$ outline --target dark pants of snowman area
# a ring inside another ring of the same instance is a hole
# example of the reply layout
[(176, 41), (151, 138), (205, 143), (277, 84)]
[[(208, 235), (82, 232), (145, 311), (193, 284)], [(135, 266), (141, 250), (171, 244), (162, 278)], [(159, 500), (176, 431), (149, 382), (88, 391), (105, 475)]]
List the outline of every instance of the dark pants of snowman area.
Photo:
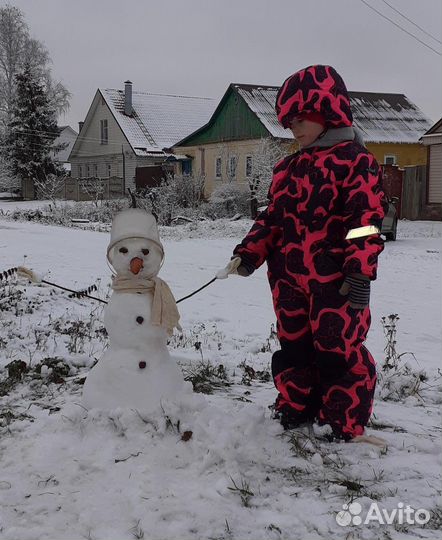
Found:
[(351, 308), (345, 297), (341, 296), (335, 283), (321, 284), (320, 292), (307, 294), (304, 288), (294, 288), (286, 305), (281, 297), (275, 307), (278, 323), (278, 333), (282, 348), (272, 356), (272, 372), (275, 385), (279, 393), (275, 405), (275, 410), (294, 424), (316, 420), (320, 425), (329, 424), (335, 436), (347, 440), (362, 434), (371, 414), (376, 380), (375, 361), (363, 344), (370, 325), (370, 311), (368, 307), (361, 310)]

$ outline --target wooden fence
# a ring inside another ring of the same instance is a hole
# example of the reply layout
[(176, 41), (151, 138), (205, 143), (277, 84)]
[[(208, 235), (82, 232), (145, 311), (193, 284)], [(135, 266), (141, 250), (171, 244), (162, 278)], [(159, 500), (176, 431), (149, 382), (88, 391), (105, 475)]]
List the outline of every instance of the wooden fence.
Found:
[(85, 201), (99, 199), (114, 199), (124, 196), (124, 190), (123, 179), (118, 177), (79, 179), (70, 177), (65, 180), (64, 191), (63, 195), (66, 200)]
[(411, 220), (442, 220), (442, 208), (440, 204), (428, 204), (428, 171), (426, 165), (415, 166), (405, 167), (403, 179), (402, 202), (402, 217)]
[(411, 220), (415, 220), (420, 219), (425, 207), (426, 201), (426, 166), (424, 165), (418, 166), (406, 167), (404, 170), (403, 180), (402, 201), (402, 217)]

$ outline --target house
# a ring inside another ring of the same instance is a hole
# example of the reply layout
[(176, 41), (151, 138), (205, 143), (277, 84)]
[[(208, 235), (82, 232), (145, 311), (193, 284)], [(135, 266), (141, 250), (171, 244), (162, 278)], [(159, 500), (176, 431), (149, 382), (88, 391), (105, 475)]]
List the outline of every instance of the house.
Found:
[(426, 201), (428, 205), (436, 205), (440, 209), (442, 202), (442, 118), (432, 126), (420, 139), (427, 152), (427, 194)]
[[(69, 126), (58, 126), (58, 136), (53, 141), (51, 146), (52, 148), (48, 156), (54, 161), (61, 165), (65, 172), (66, 176), (69, 175), (70, 169), (70, 164), (68, 161), (69, 156), (78, 134)], [(37, 192), (34, 180), (30, 178), (26, 178), (21, 180), (21, 196), (26, 200), (31, 200), (35, 199)], [(64, 196), (65, 190), (60, 187), (60, 190), (58, 194), (60, 197)]]
[(62, 165), (64, 169), (68, 172), (72, 169), (68, 159), (75, 142), (78, 135), (76, 131), (69, 126), (58, 126), (59, 136), (55, 139), (52, 146), (55, 148), (60, 147), (62, 148), (60, 150), (51, 152), (51, 158), (55, 161)]
[[(262, 138), (270, 138), (284, 145), (288, 151), (294, 151), (296, 147), (290, 130), (285, 130), (278, 122), (274, 107), (279, 87), (272, 86), (237, 84), (231, 83), (207, 124), (177, 143), (173, 149), (178, 155), (186, 155), (191, 159), (194, 173), (204, 175), (206, 179), (206, 194), (210, 194), (220, 182), (233, 179), (240, 184), (245, 184), (252, 173), (253, 163), (253, 156)], [(380, 163), (396, 164), (400, 166), (426, 163), (426, 153), (419, 142), (419, 138), (427, 131), (432, 123), (405, 95), (362, 92), (349, 92), (354, 118), (354, 124), (361, 132), (367, 146)]]
[(133, 91), (131, 81), (126, 81), (124, 90), (114, 89), (98, 89), (84, 121), (79, 124), (80, 130), (69, 157), (71, 165), (71, 175), (77, 184), (70, 187), (69, 198), (79, 198), (78, 187), (82, 179), (92, 178), (107, 179), (112, 178), (113, 187), (108, 189), (121, 195), (129, 188), (138, 188), (148, 185), (153, 185), (160, 180), (173, 162), (181, 158), (165, 150), (207, 122), (216, 106), (216, 102), (212, 98), (189, 97)]
[(287, 152), (290, 152), (293, 145), (293, 136), (279, 124), (274, 109), (277, 87), (236, 84), (231, 83), (218, 105), (208, 123), (176, 144), (172, 149), (176, 154), (189, 156), (192, 165), (186, 164), (186, 170), (178, 171), (183, 173), (192, 171), (195, 175), (205, 176), (205, 194), (209, 195), (220, 183), (231, 180), (245, 186), (253, 171), (253, 157), (262, 139), (270, 138), (286, 147)]
[(396, 165), (400, 167), (416, 165), (425, 165), (427, 161), (426, 153), (419, 141), (420, 137), (428, 130), (432, 122), (422, 111), (403, 94), (364, 92), (356, 92), (350, 91), (349, 93), (354, 120), (354, 124), (362, 133), (367, 148), (373, 153), (380, 164)]

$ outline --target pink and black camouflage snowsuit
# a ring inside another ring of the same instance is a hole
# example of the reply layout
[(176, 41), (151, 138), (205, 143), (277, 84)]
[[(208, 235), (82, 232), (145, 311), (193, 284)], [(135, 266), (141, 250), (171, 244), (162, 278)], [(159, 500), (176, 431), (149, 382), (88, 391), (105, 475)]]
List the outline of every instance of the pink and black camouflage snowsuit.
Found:
[[(372, 280), (376, 279), (377, 259), (383, 248), (383, 241), (378, 233), (349, 240), (344, 239), (350, 230), (364, 231), (363, 227), (374, 226), (379, 230), (384, 216), (384, 198), (379, 167), (374, 157), (360, 144), (351, 139), (328, 147), (309, 147), (285, 158), (276, 164), (270, 189), (268, 208), (258, 216), (251, 230), (233, 253), (255, 269), (267, 261), (281, 350), (273, 354), (272, 365), (274, 383), (279, 393), (275, 405), (276, 411), (287, 414), (298, 423), (316, 418), (320, 424), (329, 424), (336, 436), (346, 439), (362, 434), (371, 413), (376, 379), (375, 362), (364, 344), (370, 324), (370, 308), (354, 309), (339, 291), (345, 276), (356, 273), (365, 275)], [(313, 112), (323, 114), (327, 131), (352, 125), (352, 115), (347, 90), (340, 76), (330, 66), (311, 66), (289, 77), (278, 92), (276, 107), (279, 121), (286, 128), (294, 116)]]

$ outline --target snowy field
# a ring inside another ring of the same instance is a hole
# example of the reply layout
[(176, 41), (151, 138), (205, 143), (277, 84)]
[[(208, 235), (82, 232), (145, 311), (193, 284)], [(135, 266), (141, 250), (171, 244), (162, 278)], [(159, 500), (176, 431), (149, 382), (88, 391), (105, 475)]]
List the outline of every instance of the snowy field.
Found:
[[(272, 352), (278, 347), (271, 330), (274, 318), (264, 267), (249, 278), (232, 277), (218, 281), (194, 297), (179, 304), (184, 336), (171, 339), (170, 349), (188, 377), (201, 378), (211, 394), (200, 394), (193, 403), (164, 403), (156, 416), (146, 417), (136, 411), (118, 409), (109, 414), (85, 410), (81, 405), (82, 379), (107, 346), (102, 329), (102, 304), (86, 299), (71, 299), (66, 293), (46, 285), (30, 285), (11, 276), (0, 282), (0, 461), (0, 538), (7, 540), (129, 540), (134, 538), (154, 540), (370, 539), (439, 538), (442, 521), (441, 500), (440, 396), (441, 322), (441, 222), (400, 222), (398, 241), (387, 244), (380, 261), (379, 278), (373, 287), (372, 326), (367, 345), (378, 361), (381, 374), (373, 418), (368, 433), (386, 440), (386, 448), (365, 444), (327, 443), (307, 428), (284, 433), (268, 409), (276, 394), (268, 373)], [(107, 297), (111, 275), (104, 258), (109, 235), (90, 231), (0, 220), (0, 272), (22, 264), (44, 275), (44, 279), (78, 290), (96, 284), (95, 296)], [(162, 229), (167, 258), (160, 275), (167, 281), (178, 299), (210, 280), (229, 259), (233, 248), (250, 226), (248, 220), (226, 221)], [(396, 367), (382, 372), (386, 339), (380, 318), (398, 314), (395, 349), (401, 356)], [(406, 506), (430, 512), (429, 523), (408, 522), (401, 513)], [(14, 380), (5, 366), (20, 359), (28, 371)], [(365, 518), (373, 506), (392, 515), (391, 522)], [(348, 503), (353, 514), (345, 512), (335, 519)]]

